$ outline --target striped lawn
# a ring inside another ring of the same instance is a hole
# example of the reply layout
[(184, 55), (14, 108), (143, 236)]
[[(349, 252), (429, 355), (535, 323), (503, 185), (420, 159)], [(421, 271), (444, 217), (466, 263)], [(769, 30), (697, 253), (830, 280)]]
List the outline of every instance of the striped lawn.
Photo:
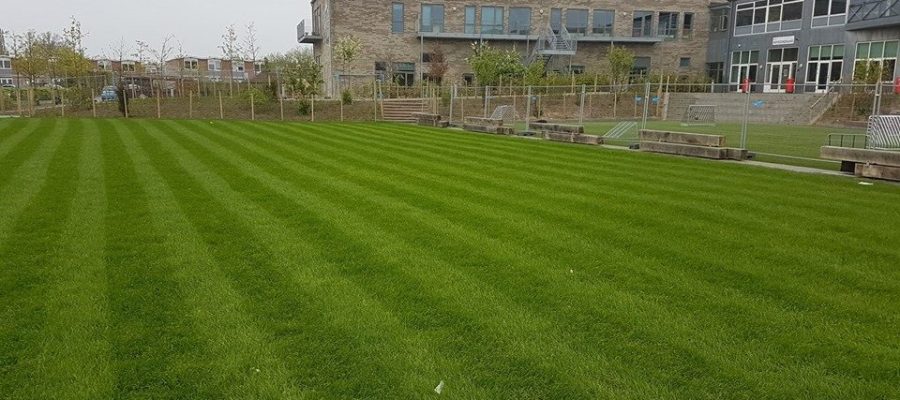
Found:
[(900, 398), (900, 189), (890, 184), (860, 185), (853, 179), (793, 174), (746, 166), (386, 124), (289, 124), (241, 122), (20, 119), (0, 121), (0, 399), (203, 398), (430, 398), (441, 380), (447, 398), (762, 398)]

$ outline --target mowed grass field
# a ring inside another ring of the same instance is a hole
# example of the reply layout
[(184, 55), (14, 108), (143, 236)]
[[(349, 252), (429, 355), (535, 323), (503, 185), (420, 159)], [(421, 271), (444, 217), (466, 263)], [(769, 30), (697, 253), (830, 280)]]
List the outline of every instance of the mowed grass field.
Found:
[[(0, 121), (0, 399), (336, 398), (751, 399), (887, 399), (900, 397), (900, 187), (891, 184), (859, 185), (856, 179), (794, 174), (749, 166), (389, 124), (292, 124), (241, 122), (17, 119)], [(444, 380), (440, 396), (432, 389)]]

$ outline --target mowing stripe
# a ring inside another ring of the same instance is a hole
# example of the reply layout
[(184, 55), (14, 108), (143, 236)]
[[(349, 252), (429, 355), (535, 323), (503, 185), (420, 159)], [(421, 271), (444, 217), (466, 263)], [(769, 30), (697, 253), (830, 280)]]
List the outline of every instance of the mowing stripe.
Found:
[[(42, 120), (30, 119), (25, 122), (10, 123), (5, 127), (0, 134), (2, 141), (0, 141), (0, 161), (7, 155), (23, 140), (34, 132), (41, 123)], [(9, 131), (14, 131), (12, 135), (7, 135)]]
[[(17, 135), (4, 142), (0, 151), (0, 191), (4, 185), (6, 185), (17, 169), (31, 157), (39, 148), (42, 142), (47, 136), (47, 128), (55, 123), (51, 120), (42, 120), (29, 125), (31, 129), (24, 129)], [(42, 128), (39, 132), (36, 130)]]
[[(69, 122), (59, 121), (30, 161), (18, 170), (10, 186), (19, 190), (4, 196), (0, 205), (0, 245), (0, 303), (3, 307), (0, 311), (0, 381), (0, 392), (13, 398), (46, 398), (43, 385), (38, 384), (48, 368), (48, 360), (40, 356), (47, 318), (53, 318), (53, 310), (49, 310), (45, 303), (48, 298), (47, 287), (58, 270), (59, 259), (53, 257), (53, 248), (63, 234), (64, 224), (74, 195), (77, 176), (79, 134), (63, 134)], [(35, 384), (8, 386), (15, 382), (32, 382)]]
[(182, 317), (191, 318), (194, 332), (202, 348), (203, 358), (207, 364), (208, 382), (199, 382), (205, 389), (220, 392), (226, 397), (259, 396), (273, 398), (301, 398), (300, 393), (290, 383), (286, 377), (283, 364), (274, 358), (266, 345), (266, 338), (255, 328), (252, 320), (242, 308), (241, 298), (230, 285), (227, 279), (212, 260), (208, 249), (202, 242), (196, 230), (186, 218), (170, 187), (154, 167), (145, 150), (137, 141), (133, 129), (134, 125), (116, 121), (114, 125), (134, 166), (138, 181), (148, 195), (148, 216), (154, 229), (165, 233), (160, 243), (165, 250), (164, 262), (171, 270), (171, 277), (179, 287), (178, 291), (184, 298), (187, 314)]
[(206, 363), (208, 353), (204, 351), (203, 340), (195, 333), (191, 314), (202, 310), (194, 309), (183, 300), (187, 295), (183, 286), (193, 283), (180, 281), (175, 267), (169, 265), (169, 250), (162, 245), (170, 233), (157, 230), (152, 223), (151, 202), (157, 200), (154, 195), (145, 191), (137, 172), (139, 167), (130, 157), (121, 140), (118, 124), (108, 120), (102, 120), (105, 187), (107, 210), (105, 221), (106, 240), (105, 259), (109, 292), (113, 368), (116, 374), (114, 397), (169, 398), (223, 398), (224, 392), (211, 377), (210, 365)]
[(46, 302), (47, 321), (42, 336), (47, 338), (35, 362), (43, 366), (43, 373), (35, 382), (41, 398), (97, 399), (111, 397), (114, 381), (110, 363), (109, 322), (107, 318), (106, 275), (103, 253), (105, 238), (103, 219), (106, 211), (106, 196), (104, 192), (103, 156), (100, 146), (100, 136), (94, 120), (78, 120), (70, 123), (78, 125), (89, 124), (87, 128), (69, 130), (66, 134), (81, 136), (83, 142), (79, 152), (78, 179), (68, 217), (51, 264), (56, 266)]
[[(260, 242), (272, 250), (270, 255), (279, 267), (270, 272), (275, 277), (289, 271), (291, 275), (284, 277), (292, 285), (278, 291), (283, 294), (294, 292), (301, 286), (306, 293), (298, 293), (291, 297), (304, 298), (309, 297), (316, 304), (306, 320), (325, 310), (329, 310), (324, 321), (309, 328), (322, 330), (322, 326), (335, 323), (328, 320), (354, 322), (352, 330), (343, 323), (335, 327), (346, 331), (345, 335), (359, 335), (372, 338), (371, 342), (385, 343), (384, 347), (369, 348), (361, 343), (345, 343), (356, 349), (356, 357), (384, 361), (379, 371), (369, 371), (375, 380), (384, 381), (396, 368), (406, 379), (396, 382), (397, 387), (403, 388), (404, 382), (413, 385), (403, 392), (412, 393), (427, 393), (441, 376), (437, 371), (447, 374), (447, 367), (437, 368), (431, 362), (435, 356), (428, 354), (429, 350), (387, 310), (364, 293), (351, 282), (334, 275), (339, 268), (347, 268), (330, 262), (323, 257), (322, 249), (310, 246), (310, 239), (295, 240), (308, 234), (296, 230), (297, 224), (314, 216), (304, 216), (298, 221), (299, 214), (275, 216), (249, 199), (267, 203), (276, 201), (267, 190), (251, 179), (243, 180), (238, 184), (230, 184), (198, 162), (193, 155), (186, 153), (186, 149), (197, 155), (198, 146), (186, 143), (178, 133), (155, 136), (200, 183), (236, 215), (243, 217), (247, 227)], [(347, 389), (365, 397), (390, 395), (371, 391), (388, 389), (385, 385)], [(317, 386), (334, 386), (333, 375), (319, 377), (317, 372), (311, 376)], [(216, 163), (216, 171), (231, 172), (231, 180), (242, 173), (238, 170), (220, 161)], [(352, 301), (342, 302), (328, 301), (328, 296), (321, 292), (326, 288), (329, 293), (342, 293)], [(311, 368), (329, 370), (329, 360), (320, 360)], [(282, 214), (290, 205), (275, 207), (272, 211)], [(201, 150), (204, 163), (213, 162)], [(336, 374), (349, 373), (336, 365)], [(354, 375), (365, 374), (365, 370), (353, 370)], [(297, 260), (308, 260), (301, 266), (296, 264)], [(334, 334), (322, 336), (335, 341)], [(394, 353), (399, 348), (405, 350), (399, 354)], [(336, 248), (331, 248), (329, 253), (337, 253)], [(234, 190), (247, 194), (248, 199)], [(476, 388), (469, 388), (474, 393), (478, 392)], [(320, 348), (327, 343), (315, 345)], [(345, 364), (353, 362), (351, 357)], [(405, 338), (399, 343), (398, 338)]]

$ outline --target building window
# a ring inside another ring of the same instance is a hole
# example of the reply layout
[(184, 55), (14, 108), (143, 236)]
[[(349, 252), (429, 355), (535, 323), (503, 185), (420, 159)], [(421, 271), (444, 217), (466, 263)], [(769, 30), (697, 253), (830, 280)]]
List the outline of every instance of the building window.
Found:
[(587, 33), (588, 25), (588, 10), (584, 9), (568, 9), (566, 12), (566, 28), (570, 33), (581, 34), (583, 35)]
[(691, 64), (691, 58), (687, 57), (681, 57), (679, 60), (679, 68), (690, 68)]
[(633, 17), (633, 26), (632, 37), (648, 37), (652, 36), (652, 26), (653, 12), (649, 11), (635, 11)]
[(414, 63), (394, 63), (393, 68), (393, 82), (401, 86), (413, 86), (415, 83), (415, 78), (416, 72)]
[(816, 91), (827, 91), (829, 84), (841, 81), (842, 77), (844, 50), (844, 45), (822, 45), (820, 46), (810, 46), (807, 65), (807, 76), (806, 83), (815, 85)]
[(198, 60), (194, 59), (184, 59), (183, 62), (183, 69), (188, 70), (197, 70), (198, 68)]
[(209, 71), (220, 71), (221, 69), (221, 60), (215, 59), (212, 59), (208, 60), (208, 67)]
[(715, 62), (711, 63), (706, 63), (706, 72), (708, 77), (715, 83), (725, 83), (725, 77), (724, 73), (725, 71), (724, 62)]
[(660, 12), (659, 16), (657, 34), (658, 36), (668, 38), (674, 38), (677, 33), (678, 13), (674, 12)]
[(465, 6), (465, 16), (464, 31), (468, 34), (472, 34), (476, 33), (476, 6)]
[(509, 33), (516, 35), (527, 35), (531, 33), (531, 26), (532, 12), (531, 8), (523, 7), (511, 7), (509, 14)]
[(693, 39), (694, 13), (683, 13), (682, 32), (682, 38), (687, 39)]
[(633, 66), (631, 72), (631, 76), (644, 76), (648, 74), (651, 64), (651, 57), (635, 57)]
[(243, 73), (245, 70), (245, 66), (243, 62), (233, 62), (232, 64), (232, 68), (234, 72), (238, 72)]
[(422, 62), (425, 63), (431, 63), (433, 58), (433, 53), (422, 53)]
[(262, 62), (255, 62), (254, 65), (254, 71), (257, 75), (258, 74), (262, 73), (263, 67), (264, 66)]
[(0, 78), (0, 85), (14, 85), (14, 82), (12, 78)]
[(7, 58), (4, 58), (0, 59), (0, 69), (11, 69), (11, 60)]
[(387, 62), (374, 62), (374, 70), (376, 78), (379, 82), (384, 82), (387, 76), (388, 64)]
[(729, 27), (728, 20), (728, 9), (715, 9), (711, 11), (710, 22), (710, 28), (711, 32), (727, 32)]
[(465, 86), (470, 86), (474, 85), (475, 78), (474, 74), (469, 73), (465, 73), (464, 75), (463, 73), (463, 82)]
[(735, 35), (744, 35), (801, 29), (802, 10), (803, 0), (760, 0), (760, 1), (737, 4), (736, 9)]
[(504, 9), (501, 7), (481, 7), (481, 34), (502, 34), (504, 31)]
[(551, 28), (554, 33), (559, 33), (562, 28), (562, 9), (558, 8), (552, 8), (551, 11), (550, 22)]
[(404, 21), (405, 7), (403, 3), (392, 3), (392, 33), (403, 33), (405, 29)]
[(583, 65), (572, 65), (568, 67), (568, 72), (571, 76), (571, 74), (577, 75), (581, 75), (585, 73), (585, 66)]
[(821, 27), (826, 26), (841, 25), (845, 24), (848, 10), (849, 2), (846, 0), (815, 0), (812, 23), (812, 27)]
[(99, 70), (103, 71), (107, 71), (111, 70), (111, 61), (107, 60), (101, 60), (97, 63)]
[(612, 36), (613, 32), (615, 11), (609, 10), (595, 10), (593, 17), (593, 26), (592, 33), (596, 35), (608, 36)]
[(896, 39), (892, 41), (888, 41), (866, 42), (857, 44), (856, 60), (854, 68), (854, 79), (867, 82), (878, 81), (892, 81), (896, 67), (898, 55), (898, 44), (900, 44)]
[(134, 62), (122, 62), (122, 71), (125, 72), (135, 72), (136, 70), (136, 66)]
[(750, 51), (743, 51), (733, 52), (732, 55), (730, 76), (729, 83), (739, 85), (744, 79), (748, 79), (751, 82), (756, 82), (759, 65), (759, 52), (755, 50)]
[(444, 28), (444, 5), (438, 5), (422, 4), (421, 27), (421, 32), (437, 32), (435, 33), (443, 32)]

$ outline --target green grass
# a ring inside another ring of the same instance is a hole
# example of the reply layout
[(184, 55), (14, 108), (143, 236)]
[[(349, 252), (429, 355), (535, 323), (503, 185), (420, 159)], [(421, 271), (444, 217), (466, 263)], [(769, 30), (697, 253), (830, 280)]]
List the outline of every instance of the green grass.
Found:
[(900, 397), (900, 187), (891, 184), (859, 185), (856, 179), (788, 173), (741, 165), (387, 124), (293, 124), (244, 122), (15, 119), (0, 122), (0, 399), (201, 398), (433, 398), (437, 382), (446, 381), (445, 398), (664, 398), (883, 399)]

